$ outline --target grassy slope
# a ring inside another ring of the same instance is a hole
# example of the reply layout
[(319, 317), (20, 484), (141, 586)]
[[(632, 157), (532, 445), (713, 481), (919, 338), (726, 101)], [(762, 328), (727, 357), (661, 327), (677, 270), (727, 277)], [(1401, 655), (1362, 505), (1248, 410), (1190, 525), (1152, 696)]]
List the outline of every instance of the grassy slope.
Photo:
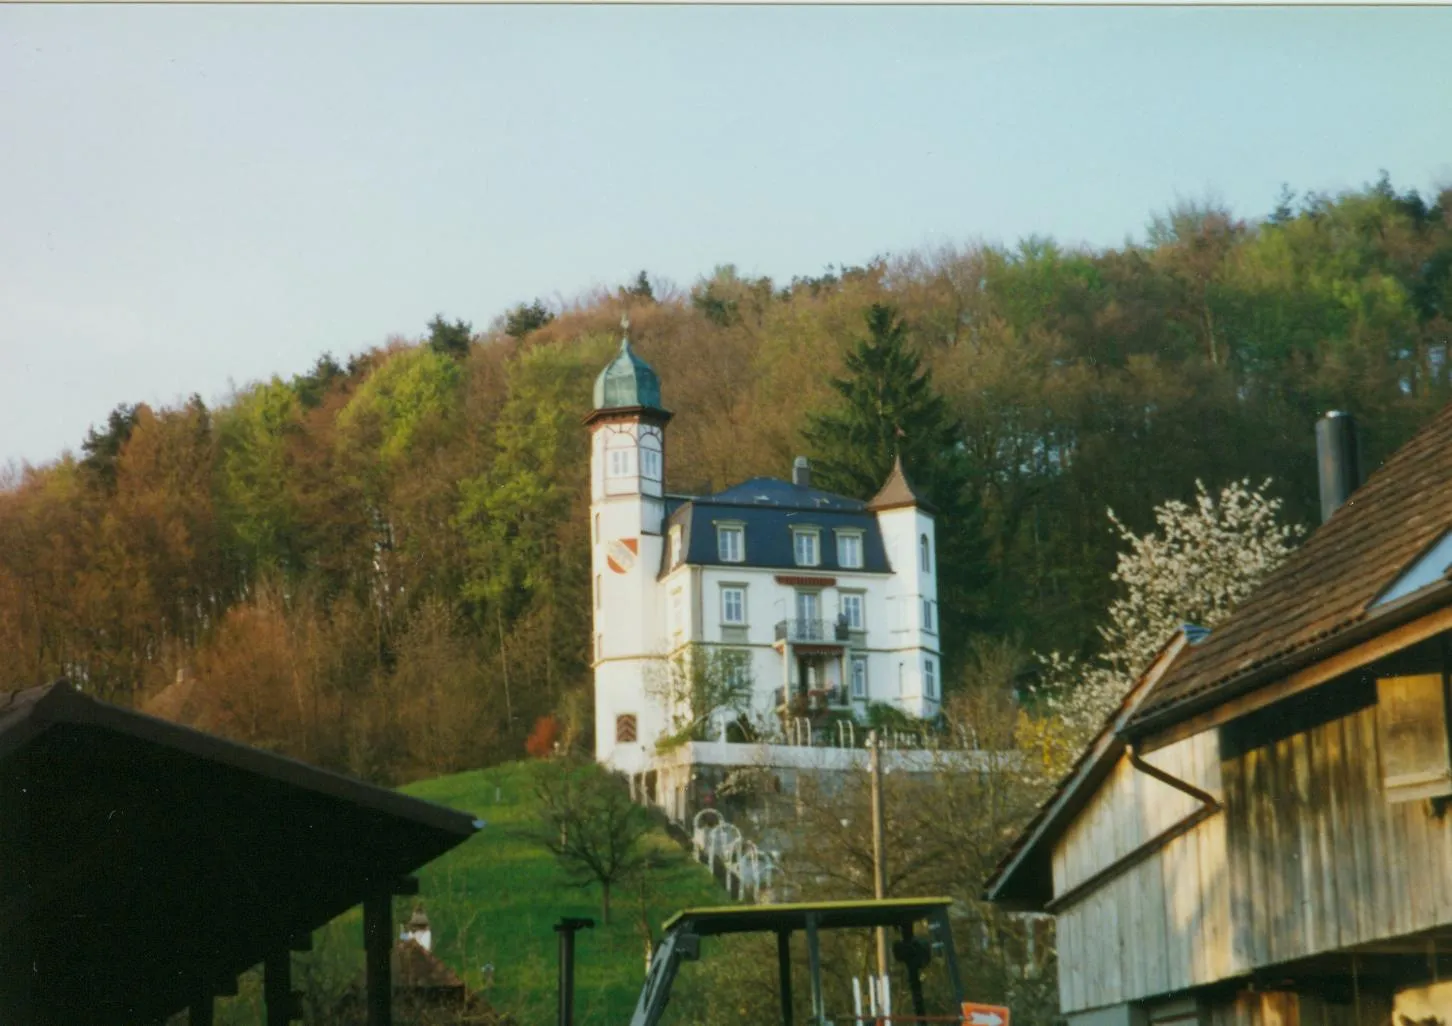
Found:
[[(471, 987), (482, 987), (481, 967), (490, 962), (496, 968), (492, 1002), (527, 1026), (541, 1026), (554, 1020), (557, 978), (557, 938), (551, 927), (561, 915), (585, 915), (597, 919), (597, 928), (578, 934), (576, 968), (576, 1022), (582, 1026), (625, 1026), (643, 978), (644, 948), (639, 926), (639, 898), (633, 893), (615, 893), (610, 927), (600, 926), (599, 889), (572, 887), (549, 853), (516, 835), (534, 822), (536, 813), (527, 764), (516, 763), (416, 783), (403, 789), (407, 794), (472, 812), (488, 824), (476, 837), (421, 871), (421, 896), (433, 925), (436, 953), (463, 975)], [(683, 858), (679, 864), (653, 875), (647, 906), (653, 927), (681, 907), (729, 902), (703, 867)], [(406, 919), (413, 899), (399, 899), (395, 915)], [(654, 843), (679, 851), (662, 834)], [(349, 922), (346, 933), (356, 937), (357, 925)]]

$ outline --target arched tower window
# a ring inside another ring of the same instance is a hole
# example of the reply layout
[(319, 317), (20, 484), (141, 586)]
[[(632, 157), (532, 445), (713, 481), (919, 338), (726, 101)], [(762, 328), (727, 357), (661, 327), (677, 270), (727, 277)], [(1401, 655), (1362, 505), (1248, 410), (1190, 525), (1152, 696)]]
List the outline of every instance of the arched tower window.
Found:
[(928, 536), (925, 533), (921, 535), (919, 544), (920, 554), (920, 569), (926, 573), (930, 573), (932, 568), (931, 555), (931, 548)]

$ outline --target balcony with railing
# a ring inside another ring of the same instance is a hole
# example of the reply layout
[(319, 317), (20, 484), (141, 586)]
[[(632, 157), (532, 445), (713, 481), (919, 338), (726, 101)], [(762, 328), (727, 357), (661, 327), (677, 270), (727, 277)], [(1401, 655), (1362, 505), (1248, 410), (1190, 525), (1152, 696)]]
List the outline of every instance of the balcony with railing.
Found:
[(776, 710), (794, 715), (804, 715), (836, 709), (850, 708), (851, 704), (846, 689), (834, 686), (820, 689), (782, 688), (775, 689), (773, 697)]
[(831, 645), (844, 645), (849, 641), (850, 631), (848, 623), (844, 620), (833, 621), (814, 619), (788, 619), (776, 623), (775, 637), (776, 643)]

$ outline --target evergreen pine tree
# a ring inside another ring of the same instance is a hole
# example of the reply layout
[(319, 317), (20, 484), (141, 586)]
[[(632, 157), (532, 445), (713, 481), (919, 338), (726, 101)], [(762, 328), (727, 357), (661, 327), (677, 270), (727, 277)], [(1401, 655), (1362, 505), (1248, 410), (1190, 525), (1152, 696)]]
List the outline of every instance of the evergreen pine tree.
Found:
[(867, 337), (859, 340), (846, 357), (847, 376), (830, 382), (840, 398), (832, 407), (810, 414), (804, 434), (812, 454), (814, 481), (826, 489), (861, 499), (870, 498), (884, 484), (899, 454), (908, 478), (936, 509), (940, 624), (946, 679), (950, 679), (974, 629), (984, 626), (987, 553), (980, 506), (971, 466), (960, 440), (960, 429), (908, 341), (907, 328), (890, 305), (875, 304), (866, 312)]
[(846, 356), (847, 377), (830, 382), (840, 398), (834, 407), (809, 415), (805, 437), (813, 454), (814, 476), (825, 489), (862, 499), (870, 498), (886, 479), (899, 453), (911, 481), (932, 493), (934, 503), (946, 501), (961, 483), (958, 431), (942, 399), (932, 387), (931, 372), (923, 369), (917, 355), (908, 346), (906, 328), (889, 305), (874, 304), (865, 315), (869, 336), (859, 341)]
[(452, 325), (445, 321), (442, 314), (438, 314), (428, 325), (429, 332), (428, 345), (433, 351), (457, 358), (462, 358), (468, 355), (472, 334), (472, 326), (468, 323), (457, 319)]

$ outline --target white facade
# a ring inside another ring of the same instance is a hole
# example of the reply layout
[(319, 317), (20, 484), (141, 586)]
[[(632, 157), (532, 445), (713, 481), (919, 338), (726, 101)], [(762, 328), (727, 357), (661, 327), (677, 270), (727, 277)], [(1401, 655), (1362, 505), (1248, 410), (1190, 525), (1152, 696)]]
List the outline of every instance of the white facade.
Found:
[[(657, 743), (687, 710), (672, 707), (671, 668), (691, 653), (730, 652), (750, 669), (751, 695), (747, 717), (759, 731), (787, 736), (815, 719), (849, 710), (861, 720), (870, 703), (886, 703), (922, 719), (938, 713), (943, 687), (939, 654), (935, 531), (933, 518), (913, 498), (899, 467), (884, 491), (900, 501), (864, 505), (783, 481), (757, 480), (773, 490), (772, 501), (758, 506), (729, 495), (671, 500), (663, 492), (667, 413), (647, 406), (601, 407), (597, 384), (597, 410), (592, 416), (592, 557), (597, 759), (617, 770), (635, 775), (653, 767)], [(712, 739), (723, 737), (724, 721), (707, 727)], [(814, 544), (794, 535), (816, 532)], [(768, 548), (775, 564), (760, 565)]]

